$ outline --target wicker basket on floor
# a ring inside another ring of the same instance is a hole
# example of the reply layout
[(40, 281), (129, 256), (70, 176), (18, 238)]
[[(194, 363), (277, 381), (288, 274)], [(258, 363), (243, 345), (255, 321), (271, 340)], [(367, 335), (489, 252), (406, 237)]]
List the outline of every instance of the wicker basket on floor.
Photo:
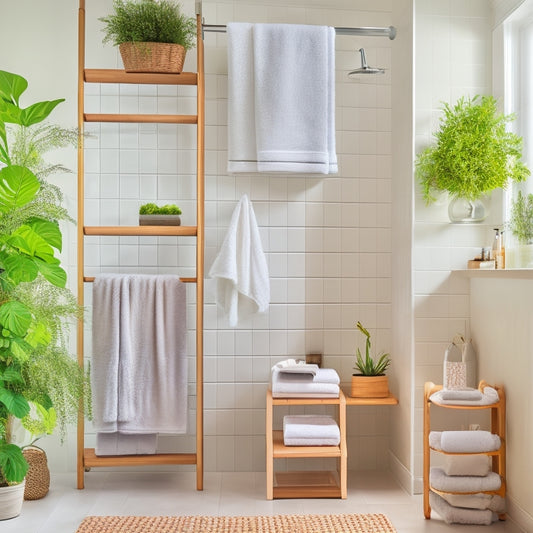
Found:
[(50, 484), (50, 472), (47, 463), (47, 457), (45, 451), (37, 447), (28, 447), (23, 450), (23, 454), (30, 467), (25, 477), (26, 482), (24, 492), (24, 500), (37, 500), (45, 497), (49, 490)]
[(167, 43), (141, 42), (126, 42), (119, 45), (119, 49), (124, 65), (126, 72), (147, 72), (170, 73), (181, 73), (183, 68), (186, 53), (186, 49), (179, 44)]

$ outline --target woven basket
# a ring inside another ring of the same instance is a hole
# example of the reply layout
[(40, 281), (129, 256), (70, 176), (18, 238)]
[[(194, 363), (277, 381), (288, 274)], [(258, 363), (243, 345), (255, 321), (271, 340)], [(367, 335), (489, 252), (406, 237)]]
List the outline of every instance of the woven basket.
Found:
[(181, 73), (183, 68), (186, 53), (186, 49), (182, 46), (178, 44), (166, 43), (140, 42), (126, 42), (119, 45), (119, 48), (126, 72), (147, 72), (170, 73)]
[(50, 484), (50, 472), (48, 468), (46, 453), (42, 449), (35, 447), (28, 447), (23, 450), (23, 454), (29, 465), (29, 469), (26, 475), (26, 483), (24, 491), (24, 500), (35, 500), (43, 498), (48, 493)]

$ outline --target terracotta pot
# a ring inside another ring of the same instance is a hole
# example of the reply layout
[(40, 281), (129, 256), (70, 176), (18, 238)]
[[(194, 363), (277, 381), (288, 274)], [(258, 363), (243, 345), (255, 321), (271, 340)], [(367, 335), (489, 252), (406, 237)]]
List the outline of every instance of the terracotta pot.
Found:
[(374, 376), (352, 375), (351, 382), (351, 397), (360, 398), (383, 398), (389, 396), (388, 380), (388, 376), (384, 375)]
[(0, 520), (5, 520), (17, 517), (20, 514), (24, 497), (25, 480), (22, 483), (4, 487), (0, 487)]

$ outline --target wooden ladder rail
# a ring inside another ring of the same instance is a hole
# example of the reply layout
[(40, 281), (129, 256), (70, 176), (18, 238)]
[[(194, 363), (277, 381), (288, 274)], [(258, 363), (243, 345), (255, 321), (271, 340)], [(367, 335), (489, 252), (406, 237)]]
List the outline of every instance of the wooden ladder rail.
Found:
[[(132, 456), (100, 457), (96, 456), (93, 449), (85, 449), (84, 400), (80, 401), (77, 436), (77, 488), (84, 489), (84, 471), (92, 467), (179, 464), (196, 465), (197, 490), (203, 490), (204, 465), (203, 416), (203, 302), (204, 298), (205, 194), (205, 101), (204, 56), (201, 13), (197, 13), (197, 73), (165, 74), (126, 73), (120, 70), (85, 69), (85, 0), (79, 0), (78, 31), (78, 131), (83, 132), (85, 122), (145, 122), (187, 124), (197, 124), (197, 225), (176, 227), (160, 226), (84, 226), (84, 151), (83, 136), (80, 136), (78, 147), (78, 215), (77, 284), (79, 305), (84, 306), (84, 283), (94, 282), (94, 277), (84, 276), (84, 237), (90, 235), (139, 236), (148, 235), (169, 236), (196, 236), (196, 277), (180, 278), (184, 283), (196, 283), (196, 453), (179, 453)], [(197, 85), (197, 115), (156, 115), (84, 114), (84, 86), (85, 82), (100, 83), (134, 83)], [(77, 324), (77, 349), (79, 366), (84, 366), (84, 332), (83, 319)]]

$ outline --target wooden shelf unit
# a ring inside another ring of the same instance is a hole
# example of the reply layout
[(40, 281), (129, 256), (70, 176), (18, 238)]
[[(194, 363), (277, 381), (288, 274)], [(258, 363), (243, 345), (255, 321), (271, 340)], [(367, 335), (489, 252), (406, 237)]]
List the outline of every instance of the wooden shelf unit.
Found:
[[(266, 400), (266, 485), (267, 499), (271, 500), (275, 498), (340, 498), (345, 499), (347, 495), (347, 460), (346, 437), (346, 400), (342, 390), (338, 398), (272, 398), (272, 392), (268, 389)], [(290, 406), (292, 405), (336, 405), (338, 409), (338, 421), (340, 432), (340, 444), (336, 446), (284, 446), (283, 441), (283, 431), (273, 429), (273, 406)], [(274, 472), (274, 459), (282, 458), (337, 458), (337, 472), (324, 471)]]
[[(499, 402), (488, 405), (454, 405), (431, 402), (430, 396), (442, 389), (442, 385), (436, 385), (432, 382), (426, 382), (424, 389), (424, 413), (423, 436), (423, 491), (424, 515), (426, 519), (431, 519), (431, 508), (429, 500), (430, 491), (440, 494), (446, 493), (432, 488), (430, 484), (431, 451), (445, 455), (486, 455), (492, 457), (492, 471), (498, 474), (501, 478), (502, 483), (500, 489), (496, 491), (480, 491), (491, 494), (497, 494), (504, 498), (506, 493), (506, 403), (504, 387), (498, 385), (493, 388), (498, 392)], [(429, 434), (431, 430), (431, 406), (448, 409), (463, 410), (485, 410), (490, 409), (491, 432), (499, 436), (501, 440), (500, 449), (492, 452), (468, 453), (449, 453), (429, 447)], [(481, 381), (478, 388), (482, 391), (488, 385), (485, 381)], [(500, 519), (504, 520), (506, 516), (505, 513), (499, 515)], [(453, 494), (464, 494), (455, 491)]]
[[(196, 277), (182, 278), (183, 282), (196, 283), (196, 444), (194, 453), (168, 453), (148, 455), (96, 456), (93, 448), (85, 448), (85, 430), (83, 405), (80, 406), (77, 437), (77, 485), (79, 489), (84, 488), (84, 472), (93, 467), (104, 467), (173, 464), (196, 465), (196, 490), (203, 490), (203, 323), (204, 279), (204, 207), (205, 100), (204, 55), (201, 14), (197, 13), (197, 72), (184, 72), (180, 74), (140, 73), (127, 73), (123, 70), (111, 69), (85, 69), (86, 17), (85, 0), (79, 0), (78, 21), (78, 129), (83, 133), (85, 122), (116, 122), (192, 124), (196, 126), (197, 169), (196, 174), (196, 226), (86, 226), (84, 221), (85, 205), (84, 191), (85, 187), (84, 172), (84, 144), (82, 136), (78, 146), (78, 246), (77, 258), (78, 266), (78, 303), (84, 306), (84, 284), (95, 279), (84, 274), (84, 237), (93, 235), (136, 236), (169, 236), (192, 237), (196, 238)], [(85, 114), (85, 83), (149, 84), (158, 85), (196, 85), (197, 115)], [(84, 325), (81, 319), (78, 325), (77, 345), (78, 363), (84, 367)]]

